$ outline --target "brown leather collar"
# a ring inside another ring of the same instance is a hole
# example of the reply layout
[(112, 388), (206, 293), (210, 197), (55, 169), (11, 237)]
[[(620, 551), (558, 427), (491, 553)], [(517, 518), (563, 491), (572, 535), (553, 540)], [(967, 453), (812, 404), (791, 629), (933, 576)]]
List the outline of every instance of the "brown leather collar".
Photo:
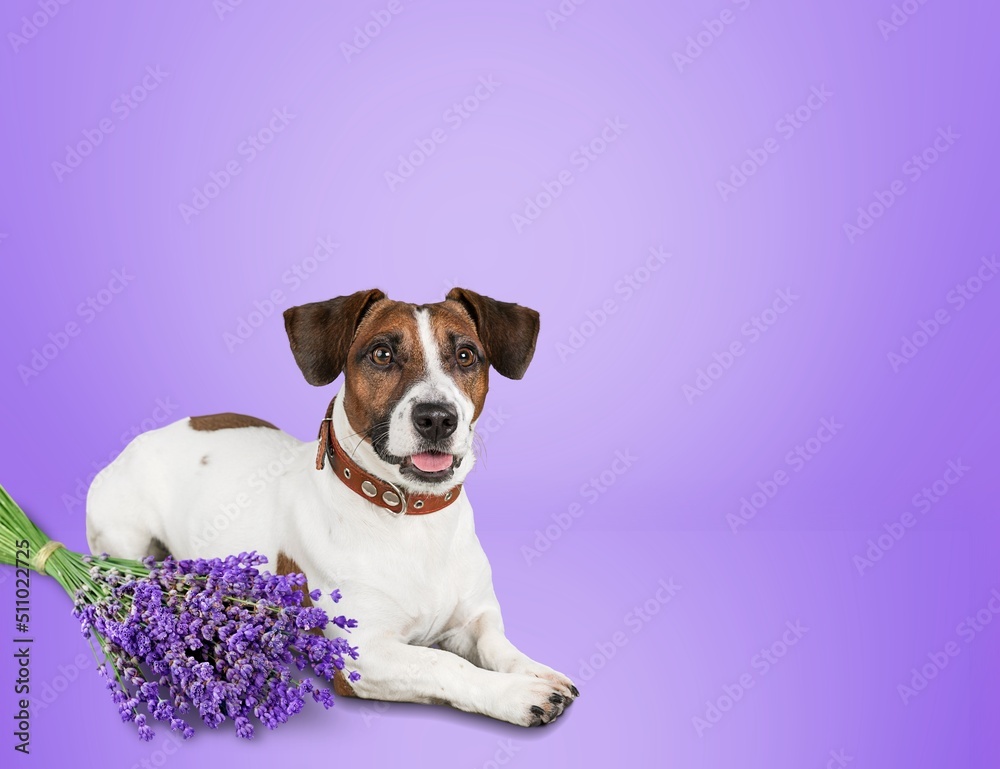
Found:
[(368, 473), (358, 466), (343, 450), (334, 433), (332, 415), (335, 399), (331, 401), (319, 430), (316, 469), (323, 470), (327, 456), (334, 474), (354, 492), (368, 501), (397, 515), (420, 515), (436, 512), (448, 506), (458, 499), (461, 491), (461, 484), (456, 485), (441, 495), (416, 494), (408, 495), (397, 486)]

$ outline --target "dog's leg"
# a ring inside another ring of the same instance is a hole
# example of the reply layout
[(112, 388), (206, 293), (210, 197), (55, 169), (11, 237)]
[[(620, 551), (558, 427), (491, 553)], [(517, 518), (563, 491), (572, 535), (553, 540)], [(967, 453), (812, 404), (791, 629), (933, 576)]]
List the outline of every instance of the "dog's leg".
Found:
[(88, 490), (86, 505), (86, 529), (88, 545), (93, 554), (107, 553), (111, 556), (132, 559), (141, 559), (148, 555), (161, 556), (164, 545), (150, 529), (151, 502), (141, 490), (141, 485), (136, 483), (132, 448), (134, 442), (113, 462), (100, 472)]
[(505, 635), (499, 609), (492, 609), (483, 612), (460, 628), (453, 631), (442, 641), (441, 646), (463, 657), (482, 669), (504, 673), (533, 676), (550, 682), (569, 704), (579, 695), (579, 691), (567, 676), (547, 666), (535, 661), (516, 648)]
[(143, 527), (128, 520), (123, 516), (117, 520), (110, 518), (106, 522), (94, 516), (87, 516), (87, 538), (90, 551), (95, 554), (106, 553), (114, 557), (140, 560), (150, 554), (162, 560), (166, 553), (166, 549), (162, 542), (151, 534)]
[(508, 674), (482, 669), (446, 650), (409, 645), (396, 641), (352, 638), (363, 652), (357, 664), (362, 679), (352, 684), (356, 696), (369, 699), (437, 704), (446, 704), (461, 710), (481, 714), (522, 726), (542, 725), (558, 717), (572, 698), (568, 691), (547, 679), (528, 674)]

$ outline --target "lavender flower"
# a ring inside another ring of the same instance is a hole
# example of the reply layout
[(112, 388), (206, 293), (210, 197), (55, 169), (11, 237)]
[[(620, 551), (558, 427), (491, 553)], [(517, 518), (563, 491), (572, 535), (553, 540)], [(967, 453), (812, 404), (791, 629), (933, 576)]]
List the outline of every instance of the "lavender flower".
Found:
[[(320, 632), (331, 623), (347, 633), (358, 623), (341, 615), (330, 620), (321, 608), (304, 604), (304, 574), (275, 575), (258, 570), (267, 558), (254, 552), (219, 559), (135, 561), (75, 553), (51, 544), (45, 562), (29, 564), (37, 571), (53, 575), (73, 598), (74, 612), (85, 638), (99, 646), (105, 659), (97, 666), (124, 722), (133, 722), (141, 739), (150, 740), (155, 734), (148, 721), (161, 721), (188, 739), (195, 733), (189, 722), (197, 716), (213, 730), (230, 719), (239, 737), (252, 738), (255, 720), (273, 729), (303, 709), (308, 697), (329, 709), (334, 703), (331, 689), (294, 675), (310, 666), (318, 678), (329, 681), (359, 655), (344, 637), (327, 638)], [(26, 541), (34, 553), (46, 545), (47, 539), (0, 486), (0, 563), (15, 563)], [(355, 670), (346, 673), (351, 683), (361, 678)], [(307, 595), (317, 601), (322, 594), (316, 589)], [(332, 591), (331, 600), (340, 601), (340, 591)]]
[[(357, 659), (357, 650), (343, 638), (327, 638), (309, 631), (324, 629), (331, 622), (321, 608), (303, 606), (302, 574), (274, 575), (257, 570), (267, 560), (254, 552), (224, 559), (143, 561), (149, 576), (117, 577), (121, 564), (102, 557), (97, 563), (96, 589), (84, 590), (73, 609), (85, 636), (97, 636), (104, 651), (112, 695), (124, 720), (134, 721), (142, 738), (150, 739), (153, 733), (138, 707), (143, 705), (150, 716), (189, 736), (193, 731), (179, 713), (194, 710), (209, 728), (216, 728), (228, 719), (233, 721), (238, 737), (253, 737), (252, 716), (272, 729), (302, 710), (307, 694), (326, 707), (333, 706), (332, 692), (314, 685), (311, 679), (297, 680), (288, 671), (310, 666), (319, 677), (329, 680), (347, 665), (345, 658)], [(337, 616), (332, 622), (345, 631), (357, 626), (356, 621)]]

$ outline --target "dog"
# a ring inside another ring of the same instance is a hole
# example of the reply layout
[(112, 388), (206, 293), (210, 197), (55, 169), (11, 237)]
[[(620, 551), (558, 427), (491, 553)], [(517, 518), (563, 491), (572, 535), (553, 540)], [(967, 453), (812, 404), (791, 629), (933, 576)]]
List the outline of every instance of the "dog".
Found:
[[(207, 558), (257, 550), (281, 573), (300, 572), (324, 594), (316, 603), (330, 615), (342, 613), (359, 621), (348, 640), (361, 652), (355, 666), (361, 677), (352, 684), (339, 673), (333, 684), (337, 694), (377, 700), (442, 704), (526, 727), (546, 724), (559, 717), (580, 693), (568, 677), (526, 656), (507, 639), (486, 556), (475, 534), (472, 508), (463, 483), (474, 464), (473, 433), (488, 390), (489, 368), (510, 379), (522, 378), (535, 352), (540, 316), (532, 309), (455, 287), (441, 303), (417, 305), (391, 300), (378, 288), (287, 309), (283, 315), (293, 357), (309, 385), (325, 386), (344, 373), (344, 384), (329, 406), (316, 442), (302, 442), (261, 419), (231, 413), (187, 418), (139, 436), (92, 481), (87, 500), (87, 534), (90, 551), (128, 558), (156, 557)], [(328, 593), (335, 587), (343, 592), (336, 608)], [(332, 624), (324, 631), (331, 636), (344, 631)]]

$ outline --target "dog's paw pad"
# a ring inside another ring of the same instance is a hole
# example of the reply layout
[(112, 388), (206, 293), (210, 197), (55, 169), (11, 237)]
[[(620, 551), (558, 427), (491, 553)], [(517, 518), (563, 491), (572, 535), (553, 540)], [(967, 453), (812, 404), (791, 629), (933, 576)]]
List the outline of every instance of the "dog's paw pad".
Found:
[(512, 711), (512, 722), (527, 726), (541, 726), (549, 723), (562, 714), (565, 708), (572, 700), (554, 688), (551, 682), (531, 675), (517, 675), (508, 692), (508, 701)]

